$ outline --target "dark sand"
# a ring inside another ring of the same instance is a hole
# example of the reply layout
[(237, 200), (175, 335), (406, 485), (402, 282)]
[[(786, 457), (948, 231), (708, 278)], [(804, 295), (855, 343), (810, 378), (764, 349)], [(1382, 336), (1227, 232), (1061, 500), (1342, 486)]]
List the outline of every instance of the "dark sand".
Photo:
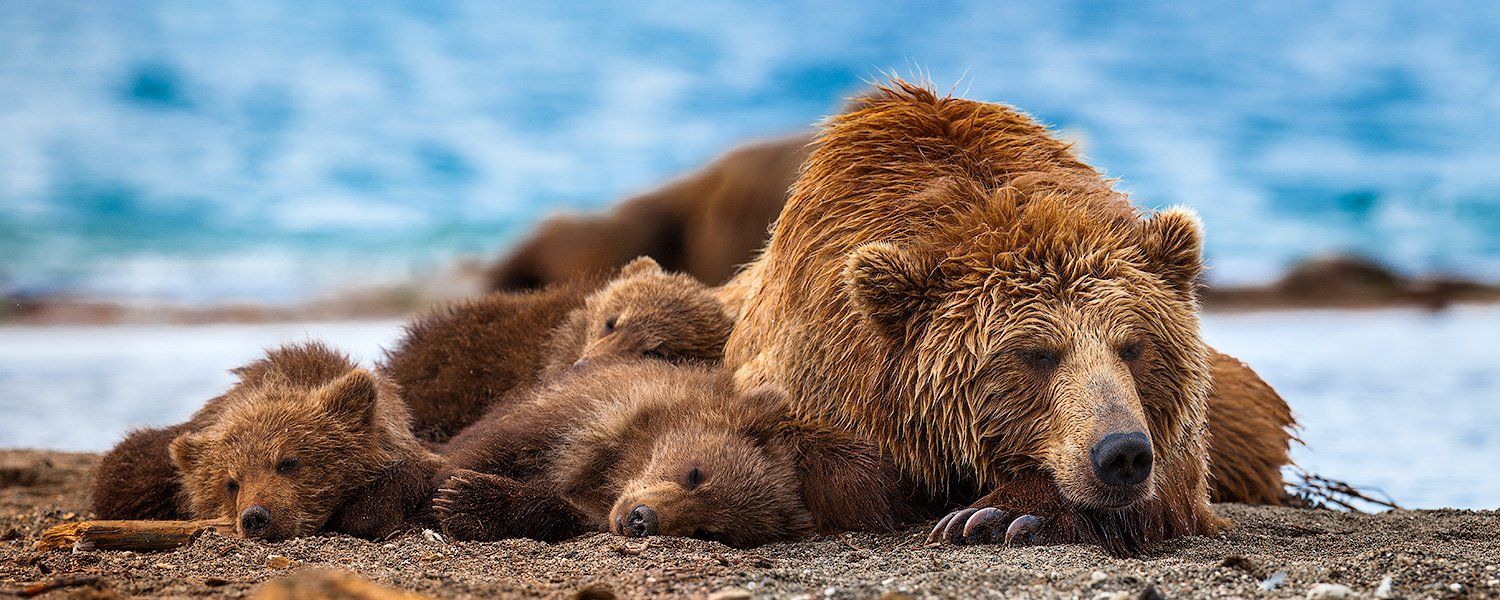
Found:
[[(0, 450), (0, 597), (35, 583), (81, 576), (98, 577), (99, 584), (51, 592), (43, 597), (188, 596), (248, 596), (266, 581), (311, 568), (350, 569), (379, 584), (442, 597), (571, 596), (586, 588), (622, 596), (703, 596), (732, 589), (750, 590), (755, 597), (867, 598), (885, 595), (1094, 598), (1120, 591), (1132, 599), (1151, 586), (1165, 598), (1228, 597), (1302, 598), (1318, 583), (1345, 584), (1360, 597), (1372, 597), (1384, 577), (1391, 576), (1394, 597), (1500, 597), (1500, 513), (1448, 510), (1353, 514), (1328, 511), (1222, 505), (1217, 509), (1237, 524), (1231, 532), (1216, 537), (1183, 539), (1161, 544), (1144, 557), (1112, 559), (1093, 547), (922, 547), (918, 530), (892, 535), (857, 534), (740, 550), (698, 540), (655, 538), (646, 543), (601, 534), (556, 544), (520, 540), (497, 543), (447, 543), (414, 533), (381, 544), (330, 535), (268, 544), (208, 534), (188, 547), (163, 553), (31, 551), (32, 543), (43, 529), (56, 523), (86, 518), (85, 488), (96, 454)], [(1262, 590), (1261, 581), (1284, 572), (1285, 582), (1271, 591)]]

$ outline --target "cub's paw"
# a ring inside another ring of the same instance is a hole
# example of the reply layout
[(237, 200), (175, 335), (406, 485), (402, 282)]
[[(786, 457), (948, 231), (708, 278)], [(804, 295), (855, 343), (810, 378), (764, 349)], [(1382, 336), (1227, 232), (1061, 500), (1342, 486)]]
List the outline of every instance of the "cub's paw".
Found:
[(1026, 545), (1040, 543), (1047, 520), (1036, 515), (1026, 514), (1016, 516), (994, 507), (966, 508), (949, 513), (938, 522), (925, 541), (928, 545), (949, 544), (978, 544), (1003, 542), (1007, 545)]
[(508, 478), (468, 470), (460, 469), (453, 472), (439, 488), (432, 502), (433, 511), (446, 534), (459, 540), (485, 541), (503, 538), (506, 508), (520, 486), (519, 482)]

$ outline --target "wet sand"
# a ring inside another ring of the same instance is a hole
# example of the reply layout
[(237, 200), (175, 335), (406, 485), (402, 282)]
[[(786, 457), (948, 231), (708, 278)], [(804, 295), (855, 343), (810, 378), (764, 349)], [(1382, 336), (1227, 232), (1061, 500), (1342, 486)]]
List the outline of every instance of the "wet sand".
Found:
[[(184, 597), (253, 596), (265, 582), (316, 569), (350, 570), (378, 584), (441, 598), (550, 596), (621, 597), (705, 597), (720, 591), (725, 596), (833, 598), (930, 597), (1137, 598), (1149, 588), (1166, 598), (1227, 597), (1303, 598), (1317, 584), (1345, 585), (1360, 597), (1372, 597), (1385, 577), (1391, 577), (1392, 597), (1471, 598), (1500, 597), (1500, 512), (1441, 510), (1356, 514), (1314, 510), (1221, 505), (1217, 509), (1236, 523), (1234, 530), (1211, 538), (1187, 538), (1160, 544), (1143, 557), (1114, 559), (1089, 546), (1020, 547), (923, 547), (919, 530), (884, 535), (854, 534), (741, 550), (698, 540), (654, 538), (645, 543), (601, 534), (555, 544), (521, 540), (492, 543), (451, 543), (412, 533), (380, 544), (336, 535), (266, 543), (207, 534), (186, 548), (156, 553), (104, 551), (36, 553), (30, 548), (40, 531), (55, 523), (86, 518), (86, 485), (96, 454), (0, 450), (0, 596), (36, 583), (82, 577), (98, 579), (92, 584), (49, 592), (41, 597)], [(1266, 591), (1267, 580), (1282, 582)]]

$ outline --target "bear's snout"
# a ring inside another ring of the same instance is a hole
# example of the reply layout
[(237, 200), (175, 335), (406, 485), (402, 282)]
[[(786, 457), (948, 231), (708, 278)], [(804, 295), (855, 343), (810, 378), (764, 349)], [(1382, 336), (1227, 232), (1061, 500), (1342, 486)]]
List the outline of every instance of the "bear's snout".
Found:
[(645, 537), (655, 535), (659, 532), (659, 518), (655, 510), (645, 504), (635, 506), (628, 514), (621, 517), (618, 530), (624, 535), (631, 537)]
[(1099, 440), (1090, 451), (1090, 458), (1093, 472), (1102, 483), (1115, 488), (1127, 488), (1140, 485), (1148, 479), (1152, 471), (1153, 453), (1149, 439), (1142, 431), (1110, 433)]
[(241, 532), (245, 537), (254, 538), (262, 537), (269, 531), (272, 520), (272, 516), (269, 510), (260, 504), (254, 504), (242, 511), (239, 517), (240, 528)]

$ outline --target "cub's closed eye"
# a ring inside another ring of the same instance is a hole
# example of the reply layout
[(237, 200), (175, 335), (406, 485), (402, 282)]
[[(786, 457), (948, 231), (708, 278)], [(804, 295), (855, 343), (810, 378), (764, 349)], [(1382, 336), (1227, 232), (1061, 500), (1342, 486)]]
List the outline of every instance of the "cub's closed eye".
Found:
[(300, 461), (295, 458), (285, 458), (278, 462), (276, 469), (278, 473), (283, 475), (291, 473), (297, 470), (300, 466)]
[(617, 327), (618, 321), (618, 316), (613, 316), (606, 319), (603, 326), (603, 332), (606, 334), (613, 333)]
[(236, 480), (230, 479), (225, 484), (226, 489), (229, 494), (236, 494), (239, 490), (239, 485)]
[(1042, 347), (1030, 347), (1017, 350), (1016, 354), (1019, 360), (1028, 367), (1041, 371), (1049, 370), (1056, 367), (1060, 362), (1060, 353), (1054, 349)]
[(688, 472), (685, 483), (686, 488), (690, 490), (694, 489), (700, 486), (703, 480), (703, 475), (701, 471), (698, 467), (694, 467)]

